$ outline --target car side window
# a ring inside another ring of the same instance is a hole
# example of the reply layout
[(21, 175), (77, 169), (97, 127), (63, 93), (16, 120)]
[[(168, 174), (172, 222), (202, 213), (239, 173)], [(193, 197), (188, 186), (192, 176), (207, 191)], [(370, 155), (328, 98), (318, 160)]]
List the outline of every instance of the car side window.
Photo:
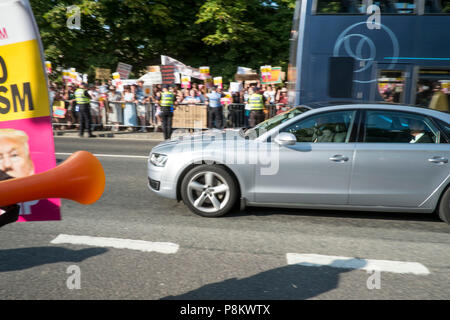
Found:
[[(436, 121), (437, 121), (442, 130), (444, 131), (448, 139), (449, 137), (450, 139), (450, 124), (447, 123), (443, 121), (438, 119), (433, 119)], [(443, 143), (444, 142), (442, 138), (441, 139), (441, 143)]]
[(323, 143), (344, 143), (348, 142), (356, 113), (354, 110), (346, 110), (344, 111), (338, 111), (321, 113), (299, 121), (284, 128), (279, 132), (286, 132), (291, 133), (296, 136), (298, 142)]
[(440, 134), (438, 129), (427, 117), (416, 114), (403, 112), (380, 110), (366, 110), (364, 137), (364, 142), (369, 143), (440, 143)]

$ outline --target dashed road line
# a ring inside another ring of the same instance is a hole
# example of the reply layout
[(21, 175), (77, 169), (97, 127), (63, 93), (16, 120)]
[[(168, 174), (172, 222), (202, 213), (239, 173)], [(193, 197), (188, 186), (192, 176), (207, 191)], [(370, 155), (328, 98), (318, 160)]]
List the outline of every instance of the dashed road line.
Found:
[(84, 245), (100, 247), (108, 247), (120, 249), (127, 249), (136, 250), (144, 252), (156, 252), (166, 254), (175, 254), (179, 249), (179, 245), (174, 243), (166, 242), (154, 242), (139, 240), (100, 237), (84, 236), (60, 234), (55, 239), (50, 242), (53, 244), (65, 244)]
[(319, 267), (325, 266), (339, 268), (364, 270), (369, 271), (374, 271), (387, 272), (405, 274), (426, 275), (431, 274), (427, 267), (420, 263), (416, 262), (409, 262), (385, 260), (364, 259), (351, 257), (333, 256), (314, 254), (287, 253), (286, 256), (288, 265), (314, 266)]

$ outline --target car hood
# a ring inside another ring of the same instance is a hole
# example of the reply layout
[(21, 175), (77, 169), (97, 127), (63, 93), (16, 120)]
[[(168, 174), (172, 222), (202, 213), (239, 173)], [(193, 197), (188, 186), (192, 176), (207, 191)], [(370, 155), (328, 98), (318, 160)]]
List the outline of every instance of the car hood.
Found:
[(187, 146), (193, 143), (197, 144), (201, 144), (205, 147), (212, 146), (215, 144), (228, 140), (234, 141), (238, 141), (245, 144), (247, 140), (243, 138), (240, 133), (241, 129), (225, 129), (223, 130), (213, 129), (210, 130), (188, 134), (183, 134), (175, 137), (170, 140), (165, 141), (159, 144), (152, 149), (152, 152), (168, 152), (174, 150), (186, 150)]
[(163, 145), (170, 144), (195, 141), (200, 140), (225, 140), (230, 139), (234, 140), (236, 137), (240, 139), (244, 139), (240, 133), (242, 129), (225, 129), (221, 130), (217, 129), (209, 129), (209, 130), (198, 132), (182, 134), (172, 138), (172, 139), (164, 142), (158, 145)]

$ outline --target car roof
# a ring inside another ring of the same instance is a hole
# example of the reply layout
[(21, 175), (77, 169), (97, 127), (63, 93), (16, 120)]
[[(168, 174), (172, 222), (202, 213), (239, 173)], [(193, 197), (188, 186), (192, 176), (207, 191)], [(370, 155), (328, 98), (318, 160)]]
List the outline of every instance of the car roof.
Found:
[(415, 106), (403, 104), (377, 102), (373, 103), (369, 102), (350, 102), (338, 101), (336, 102), (319, 102), (307, 103), (302, 105), (309, 108), (314, 111), (326, 111), (331, 110), (352, 108), (353, 109), (379, 109), (397, 111), (403, 111), (410, 112), (419, 113), (434, 117), (445, 121), (450, 124), (450, 113), (434, 110), (422, 107)]
[(301, 105), (306, 106), (312, 109), (314, 109), (324, 107), (342, 105), (356, 105), (354, 104), (361, 105), (385, 105), (410, 106), (414, 106), (416, 105), (404, 104), (396, 103), (392, 102), (378, 101), (369, 101), (349, 100), (329, 100), (325, 101), (320, 101), (308, 102)]

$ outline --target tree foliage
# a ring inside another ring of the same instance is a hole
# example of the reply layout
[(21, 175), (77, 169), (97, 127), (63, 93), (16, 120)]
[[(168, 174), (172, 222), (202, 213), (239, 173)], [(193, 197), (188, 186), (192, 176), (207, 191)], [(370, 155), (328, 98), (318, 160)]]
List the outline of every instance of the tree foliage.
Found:
[[(119, 61), (133, 65), (134, 76), (139, 76), (147, 66), (160, 64), (160, 55), (168, 55), (194, 67), (209, 65), (213, 75), (222, 75), (226, 80), (230, 80), (236, 71), (237, 66), (256, 68), (266, 64), (286, 66), (288, 61), (289, 37), (295, 0), (263, 1), (259, 0), (78, 0), (30, 0), (40, 31), (45, 50), (46, 59), (52, 61), (53, 65), (65, 68), (73, 67), (92, 76), (96, 67), (115, 69)], [(67, 21), (70, 16), (67, 8), (73, 5), (79, 6), (81, 15), (81, 29), (68, 29)]]

